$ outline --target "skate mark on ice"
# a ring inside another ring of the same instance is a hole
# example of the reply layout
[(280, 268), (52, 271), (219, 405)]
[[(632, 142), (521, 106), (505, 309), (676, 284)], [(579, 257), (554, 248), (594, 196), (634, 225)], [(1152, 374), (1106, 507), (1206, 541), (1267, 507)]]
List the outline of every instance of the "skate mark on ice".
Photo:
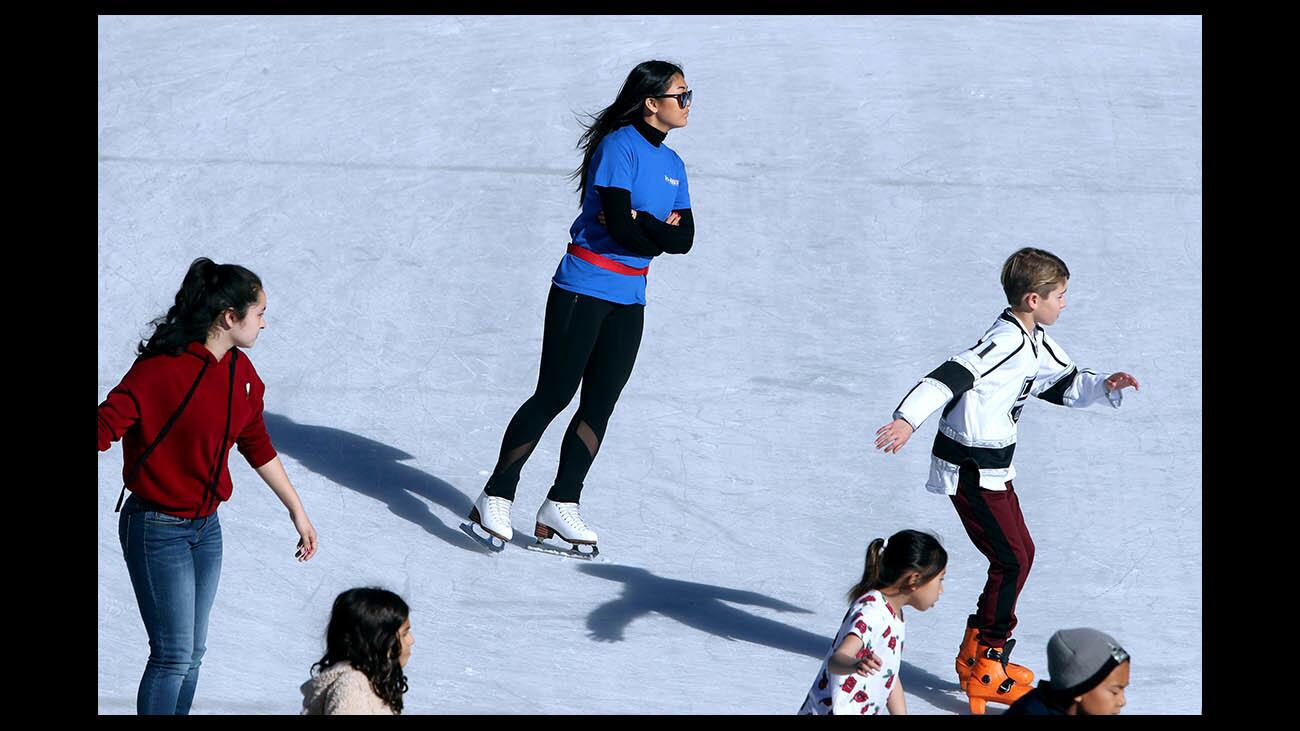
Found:
[(291, 456), (309, 470), (358, 493), (385, 502), (392, 513), (417, 525), (449, 544), (467, 552), (480, 553), (478, 548), (467, 543), (465, 537), (456, 525), (448, 526), (432, 513), (426, 501), (436, 504), (463, 519), (472, 507), (472, 500), (458, 489), (437, 477), (400, 462), (412, 458), (409, 454), (371, 439), (330, 427), (299, 424), (287, 417), (267, 412), (264, 416), (267, 429), (277, 450)]
[[(578, 570), (591, 576), (623, 584), (622, 595), (595, 608), (587, 617), (588, 637), (599, 642), (619, 642), (625, 640), (624, 631), (636, 619), (653, 613), (672, 619), (692, 628), (728, 640), (740, 640), (810, 657), (820, 662), (825, 657), (833, 638), (749, 613), (730, 605), (738, 604), (801, 614), (812, 614), (808, 610), (761, 593), (660, 577), (642, 568), (612, 564), (582, 564)], [(906, 694), (914, 696), (939, 709), (959, 713), (968, 713), (968, 704), (956, 696), (960, 689), (956, 682), (945, 680), (904, 661), (901, 670)]]
[(807, 379), (789, 378), (780, 378), (764, 376), (751, 377), (750, 381), (761, 386), (771, 386), (794, 391), (804, 391), (819, 394), (854, 396), (859, 394), (841, 385), (829, 381), (824, 377), (819, 375)]
[[(1202, 190), (1194, 184), (1181, 185), (1141, 184), (1114, 184), (1105, 182), (1075, 181), (1068, 183), (1011, 179), (987, 181), (976, 180), (931, 179), (918, 176), (889, 178), (865, 175), (839, 174), (832, 176), (805, 173), (797, 168), (768, 166), (772, 176), (799, 174), (804, 182), (900, 189), (1019, 190), (1125, 196), (1135, 194), (1169, 195), (1202, 195)], [(99, 155), (97, 161), (103, 163), (179, 166), (244, 166), (387, 171), (446, 172), (529, 175), (552, 177), (567, 176), (570, 170), (530, 166), (445, 165), (380, 162), (238, 158), (202, 158)], [(692, 171), (692, 179), (703, 180), (713, 179), (747, 183), (753, 182), (753, 174), (734, 174), (707, 169)]]
[[(1150, 529), (1147, 532), (1147, 545), (1141, 556), (1131, 561), (1127, 569), (1112, 583), (1100, 592), (1089, 597), (1089, 601), (1097, 599), (1108, 594), (1123, 584), (1127, 578), (1137, 570), (1139, 566), (1147, 566), (1149, 557), (1156, 545), (1154, 530)], [(1093, 560), (1097, 563), (1101, 562)]]
[(555, 176), (566, 176), (570, 171), (556, 168), (460, 165), (407, 164), (401, 163), (313, 160), (214, 158), (155, 158), (139, 156), (122, 156), (100, 155), (97, 161), (104, 162), (183, 166), (236, 165), (263, 167), (331, 168), (352, 171), (358, 170), (436, 172), (471, 172)]

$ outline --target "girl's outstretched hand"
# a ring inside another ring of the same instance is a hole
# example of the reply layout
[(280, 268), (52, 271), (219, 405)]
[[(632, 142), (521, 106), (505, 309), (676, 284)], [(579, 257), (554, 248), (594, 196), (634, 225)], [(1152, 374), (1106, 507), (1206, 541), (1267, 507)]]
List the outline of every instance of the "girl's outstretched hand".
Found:
[(1122, 389), (1126, 387), (1131, 387), (1136, 390), (1140, 390), (1140, 386), (1136, 378), (1130, 374), (1123, 372), (1116, 372), (1107, 379), (1104, 384), (1107, 391), (1110, 392)]
[(316, 530), (304, 513), (293, 517), (294, 526), (300, 536), (295, 556), (300, 562), (309, 560), (315, 554), (318, 544)]
[(882, 427), (876, 432), (877, 436), (875, 444), (877, 449), (882, 449), (886, 453), (897, 453), (907, 442), (914, 431), (912, 427), (906, 420), (896, 419), (890, 423)]
[(679, 225), (680, 219), (681, 218), (680, 214), (673, 210), (669, 215), (665, 222), (670, 225), (674, 225), (675, 226)]

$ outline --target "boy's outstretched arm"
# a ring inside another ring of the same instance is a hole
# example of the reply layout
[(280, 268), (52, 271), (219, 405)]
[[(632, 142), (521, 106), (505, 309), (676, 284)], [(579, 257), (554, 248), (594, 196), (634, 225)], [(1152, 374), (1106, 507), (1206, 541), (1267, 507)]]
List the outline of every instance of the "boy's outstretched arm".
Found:
[(954, 356), (926, 375), (901, 401), (893, 414), (893, 421), (877, 430), (876, 448), (896, 454), (925, 419), (949, 402), (959, 398), (976, 385), (979, 379), (996, 369), (1024, 345), (1023, 337), (1018, 334), (1009, 334), (980, 340), (975, 346)]
[(1110, 374), (1100, 374), (1090, 369), (1079, 369), (1059, 345), (1049, 337), (1044, 336), (1044, 344), (1048, 357), (1044, 359), (1031, 391), (1033, 395), (1050, 403), (1076, 408), (1086, 407), (1104, 400), (1108, 401), (1112, 407), (1118, 408), (1122, 402), (1122, 390), (1128, 386), (1140, 391), (1140, 385), (1135, 377), (1125, 372), (1117, 372)]

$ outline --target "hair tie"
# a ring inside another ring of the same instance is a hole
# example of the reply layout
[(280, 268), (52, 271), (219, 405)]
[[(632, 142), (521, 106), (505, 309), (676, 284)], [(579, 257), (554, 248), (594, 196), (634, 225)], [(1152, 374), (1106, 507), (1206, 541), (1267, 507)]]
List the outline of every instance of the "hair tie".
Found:
[(882, 553), (887, 547), (889, 538), (883, 539), (883, 540), (881, 548)]

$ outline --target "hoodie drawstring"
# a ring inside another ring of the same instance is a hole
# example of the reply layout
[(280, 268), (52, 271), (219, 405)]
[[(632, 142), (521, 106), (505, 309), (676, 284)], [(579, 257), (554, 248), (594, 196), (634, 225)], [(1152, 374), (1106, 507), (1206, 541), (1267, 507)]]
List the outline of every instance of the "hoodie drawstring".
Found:
[(214, 474), (210, 483), (205, 486), (204, 500), (200, 508), (196, 509), (195, 519), (200, 518), (200, 513), (217, 500), (217, 486), (225, 464), (231, 419), (232, 404), (235, 381), (236, 362), (239, 350), (232, 348), (230, 352), (231, 356), (229, 367), (229, 385), (227, 403), (226, 421), (222, 434), (222, 441), (215, 459)]

